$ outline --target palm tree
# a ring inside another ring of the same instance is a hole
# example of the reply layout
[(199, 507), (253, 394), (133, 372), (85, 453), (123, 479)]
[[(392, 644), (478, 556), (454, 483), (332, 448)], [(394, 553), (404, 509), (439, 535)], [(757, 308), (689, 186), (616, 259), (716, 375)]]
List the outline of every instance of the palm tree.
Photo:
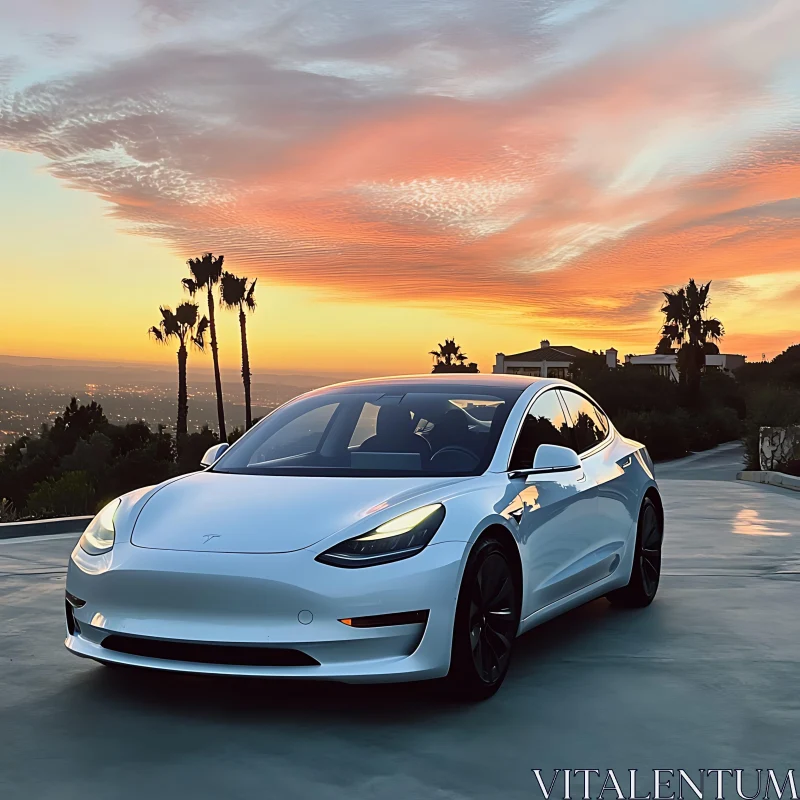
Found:
[(252, 425), (251, 396), (251, 377), (246, 328), (246, 310), (251, 312), (255, 310), (256, 304), (254, 293), (256, 282), (256, 278), (247, 286), (248, 279), (244, 277), (238, 277), (227, 271), (222, 274), (220, 282), (220, 296), (221, 304), (230, 309), (238, 309), (241, 337), (242, 359), (242, 375), (245, 399), (245, 429), (248, 430)]
[(478, 372), (477, 364), (473, 362), (466, 363), (468, 359), (467, 355), (461, 351), (461, 347), (457, 344), (454, 339), (445, 339), (444, 343), (438, 343), (438, 350), (434, 350), (428, 353), (434, 357), (433, 373), (452, 372)]
[(698, 285), (692, 278), (687, 285), (673, 292), (663, 292), (666, 300), (661, 310), (665, 317), (665, 323), (662, 329), (662, 337), (657, 347), (657, 352), (669, 352), (673, 346), (678, 348), (678, 364), (681, 383), (687, 387), (690, 399), (696, 400), (699, 394), (700, 376), (705, 365), (705, 356), (707, 351), (713, 348), (713, 342), (719, 341), (724, 334), (724, 328), (719, 319), (705, 317), (710, 304), (709, 293), (711, 282)]
[(190, 259), (186, 262), (193, 277), (183, 279), (182, 283), (193, 298), (198, 291), (207, 290), (208, 306), (208, 316), (210, 327), (210, 339), (214, 371), (220, 441), (227, 441), (225, 424), (223, 399), (216, 330), (214, 288), (220, 281), (223, 267), (224, 255), (215, 258), (211, 252), (205, 254), (200, 258)]
[(176, 339), (179, 343), (178, 356), (178, 411), (176, 440), (180, 446), (187, 433), (188, 410), (187, 371), (187, 344), (191, 343), (202, 351), (205, 345), (204, 336), (210, 321), (204, 316), (198, 320), (199, 310), (195, 303), (183, 302), (173, 311), (168, 307), (160, 307), (161, 319), (158, 325), (152, 326), (148, 332), (159, 343), (166, 343)]

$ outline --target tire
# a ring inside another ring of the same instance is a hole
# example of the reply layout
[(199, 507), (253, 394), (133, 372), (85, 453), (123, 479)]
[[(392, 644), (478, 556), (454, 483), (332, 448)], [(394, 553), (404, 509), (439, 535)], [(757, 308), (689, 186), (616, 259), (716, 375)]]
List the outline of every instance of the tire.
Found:
[(656, 595), (660, 579), (663, 537), (663, 526), (657, 509), (653, 501), (646, 497), (643, 502), (640, 510), (633, 563), (630, 581), (626, 586), (612, 592), (606, 597), (613, 605), (626, 608), (642, 608), (651, 604)]
[(505, 547), (495, 538), (490, 536), (479, 542), (468, 558), (458, 597), (454, 626), (450, 670), (445, 681), (451, 694), (462, 700), (475, 701), (486, 700), (497, 692), (508, 671), (514, 642), (519, 624), (521, 588), (517, 584)]

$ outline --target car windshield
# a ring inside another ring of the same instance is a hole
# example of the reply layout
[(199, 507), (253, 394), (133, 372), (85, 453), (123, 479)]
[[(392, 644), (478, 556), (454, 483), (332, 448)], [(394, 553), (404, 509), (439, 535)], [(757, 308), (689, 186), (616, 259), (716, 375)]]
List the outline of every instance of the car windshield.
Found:
[(477, 393), (457, 387), (406, 391), (388, 385), (373, 391), (329, 390), (299, 398), (270, 414), (225, 453), (211, 470), (215, 472), (274, 475), (300, 475), (362, 477), (456, 476), (481, 474), (488, 467), (510, 408), (519, 395), (518, 390)]

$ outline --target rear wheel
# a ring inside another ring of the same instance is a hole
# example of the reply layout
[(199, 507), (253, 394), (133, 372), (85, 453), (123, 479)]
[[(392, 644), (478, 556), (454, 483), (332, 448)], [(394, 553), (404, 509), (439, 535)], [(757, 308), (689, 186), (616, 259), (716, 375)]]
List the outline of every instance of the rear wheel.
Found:
[(663, 534), (663, 528), (659, 514), (653, 501), (649, 498), (645, 498), (640, 511), (633, 565), (630, 581), (626, 586), (609, 594), (608, 599), (613, 605), (630, 608), (647, 607), (655, 598), (660, 580)]
[(461, 698), (476, 701), (487, 699), (498, 690), (508, 672), (514, 640), (519, 623), (520, 607), (520, 588), (516, 585), (512, 568), (503, 545), (493, 537), (488, 537), (479, 543), (469, 556), (458, 597), (454, 627), (450, 670), (447, 680), (452, 691)]

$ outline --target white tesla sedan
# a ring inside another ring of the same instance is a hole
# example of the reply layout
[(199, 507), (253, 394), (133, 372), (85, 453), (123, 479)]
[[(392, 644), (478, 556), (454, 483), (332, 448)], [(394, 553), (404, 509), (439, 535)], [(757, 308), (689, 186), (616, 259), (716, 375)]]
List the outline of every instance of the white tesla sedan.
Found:
[(67, 647), (74, 654), (103, 662), (188, 672), (373, 682), (446, 678), (463, 696), (479, 699), (493, 695), (507, 674), (514, 638), (550, 618), (602, 595), (623, 606), (647, 606), (655, 597), (660, 575), (663, 511), (651, 460), (643, 446), (620, 435), (592, 398), (567, 381), (502, 375), (400, 377), (342, 384), (307, 393), (271, 413), (231, 447), (221, 443), (206, 453), (203, 470), (127, 494), (106, 506), (89, 525), (70, 557), (66, 593)]

